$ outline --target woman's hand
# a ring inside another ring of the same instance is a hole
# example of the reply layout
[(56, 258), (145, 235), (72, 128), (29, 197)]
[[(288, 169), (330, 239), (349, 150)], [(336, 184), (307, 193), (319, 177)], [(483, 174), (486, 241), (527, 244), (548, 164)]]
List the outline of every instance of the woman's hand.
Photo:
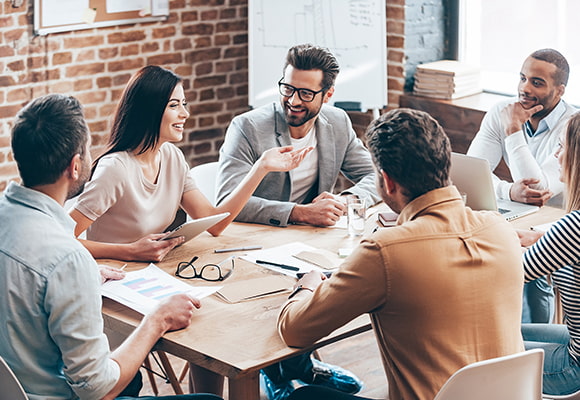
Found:
[(521, 246), (526, 248), (532, 246), (543, 234), (544, 233), (532, 230), (521, 230), (517, 229), (516, 231), (520, 240), (520, 242)]
[(308, 153), (313, 150), (313, 147), (307, 147), (294, 151), (292, 146), (287, 146), (285, 147), (280, 147), (269, 149), (262, 154), (258, 162), (262, 168), (269, 172), (272, 171), (288, 171), (297, 167)]
[(177, 246), (182, 244), (185, 238), (181, 236), (175, 238), (163, 240), (164, 234), (150, 234), (135, 242), (128, 245), (130, 248), (130, 256), (126, 258), (127, 260), (153, 262), (161, 262), (167, 253)]

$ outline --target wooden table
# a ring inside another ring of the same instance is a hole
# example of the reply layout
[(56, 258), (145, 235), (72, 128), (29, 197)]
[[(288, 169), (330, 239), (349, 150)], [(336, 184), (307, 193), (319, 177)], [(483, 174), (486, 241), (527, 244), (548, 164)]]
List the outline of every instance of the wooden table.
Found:
[[(369, 315), (363, 315), (307, 348), (291, 348), (285, 345), (277, 333), (276, 324), (279, 310), (286, 300), (289, 293), (285, 293), (230, 305), (214, 295), (202, 300), (202, 308), (196, 311), (191, 325), (187, 329), (168, 333), (158, 342), (156, 349), (172, 354), (205, 368), (228, 377), (229, 399), (260, 399), (259, 379), (259, 370), (266, 366), (339, 340), (371, 329)], [(217, 239), (205, 233), (169, 253), (165, 260), (157, 265), (173, 276), (178, 262), (188, 261), (195, 255), (200, 256), (194, 265), (219, 262), (230, 256), (244, 252), (215, 254), (213, 249), (258, 245), (268, 248), (292, 242), (303, 242), (315, 247), (336, 251), (340, 248), (354, 248), (361, 239), (349, 239), (346, 229), (334, 228), (321, 228), (294, 225), (286, 228), (280, 228), (254, 224), (233, 223)], [(103, 299), (103, 311), (106, 329), (128, 336), (142, 318), (140, 314), (109, 299)], [(226, 281), (215, 283), (221, 285), (276, 273), (248, 262), (236, 262), (235, 271)], [(187, 281), (193, 285), (208, 286), (214, 284), (198, 279)], [(143, 263), (130, 263), (126, 270), (138, 269), (148, 265)], [(376, 216), (372, 215), (367, 225), (368, 232), (375, 226)], [(289, 289), (296, 281), (293, 277), (287, 277)]]
[[(184, 330), (168, 333), (158, 342), (156, 349), (172, 354), (227, 377), (229, 385), (229, 399), (259, 399), (259, 369), (280, 361), (371, 329), (369, 315), (363, 315), (307, 348), (290, 348), (283, 343), (276, 330), (276, 323), (279, 310), (286, 300), (287, 293), (235, 304), (228, 304), (214, 295), (202, 300), (202, 308), (196, 311), (191, 326)], [(220, 237), (215, 238), (205, 233), (169, 253), (165, 260), (156, 265), (173, 275), (178, 262), (189, 261), (194, 254), (200, 257), (196, 265), (221, 261), (229, 256), (242, 253), (231, 253), (215, 254), (213, 249), (258, 245), (268, 248), (297, 241), (306, 243), (314, 247), (336, 251), (340, 248), (354, 248), (360, 239), (350, 239), (345, 229), (333, 228), (321, 228), (294, 225), (286, 228), (279, 228), (253, 224), (232, 223)], [(103, 312), (107, 329), (127, 335), (134, 329), (141, 319), (140, 314), (109, 299), (104, 299)], [(515, 228), (528, 229), (532, 226), (556, 220), (566, 213), (562, 209), (543, 207), (539, 212), (511, 221)], [(217, 285), (246, 280), (274, 273), (262, 267), (241, 262), (236, 264), (235, 272), (224, 282)], [(367, 233), (376, 226), (376, 215), (372, 214), (367, 223)], [(208, 286), (213, 284), (199, 279), (188, 281), (194, 285)], [(144, 267), (144, 263), (129, 263), (127, 271)], [(287, 276), (289, 289), (296, 280)]]

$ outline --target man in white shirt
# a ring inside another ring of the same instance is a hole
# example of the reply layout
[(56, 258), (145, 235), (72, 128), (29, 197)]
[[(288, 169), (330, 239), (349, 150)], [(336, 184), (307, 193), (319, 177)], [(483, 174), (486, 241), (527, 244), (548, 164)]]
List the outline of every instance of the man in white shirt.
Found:
[[(534, 52), (526, 58), (521, 69), (517, 100), (511, 99), (499, 103), (487, 113), (482, 122), (480, 129), (466, 154), (488, 160), (492, 171), (504, 159), (509, 168), (514, 182), (507, 182), (494, 175), (496, 197), (541, 206), (550, 201), (550, 205), (561, 206), (563, 185), (559, 178), (559, 169), (557, 160), (554, 155), (559, 146), (560, 133), (565, 129), (568, 118), (578, 110), (562, 100), (569, 74), (569, 64), (562, 54), (553, 49), (542, 49)], [(523, 322), (550, 322), (553, 311), (553, 289), (543, 277), (524, 286), (524, 311)]]

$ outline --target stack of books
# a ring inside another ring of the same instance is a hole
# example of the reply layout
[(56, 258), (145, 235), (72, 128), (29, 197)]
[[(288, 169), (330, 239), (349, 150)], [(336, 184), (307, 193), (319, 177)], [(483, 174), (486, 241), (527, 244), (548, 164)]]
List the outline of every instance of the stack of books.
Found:
[(482, 91), (481, 84), (481, 75), (479, 67), (470, 66), (455, 60), (443, 60), (434, 62), (418, 65), (415, 73), (414, 94), (421, 96), (443, 99), (454, 99), (478, 93)]

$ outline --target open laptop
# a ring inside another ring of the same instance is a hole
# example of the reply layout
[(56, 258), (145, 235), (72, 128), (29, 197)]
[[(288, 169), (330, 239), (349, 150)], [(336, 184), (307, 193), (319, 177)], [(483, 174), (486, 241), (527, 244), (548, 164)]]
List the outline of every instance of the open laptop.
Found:
[(496, 199), (490, 167), (487, 160), (452, 152), (451, 161), (450, 178), (459, 191), (466, 194), (467, 198), (467, 206), (475, 210), (490, 210), (497, 211), (501, 214), (509, 221), (532, 213), (540, 209), (539, 207), (527, 204), (500, 199)]

